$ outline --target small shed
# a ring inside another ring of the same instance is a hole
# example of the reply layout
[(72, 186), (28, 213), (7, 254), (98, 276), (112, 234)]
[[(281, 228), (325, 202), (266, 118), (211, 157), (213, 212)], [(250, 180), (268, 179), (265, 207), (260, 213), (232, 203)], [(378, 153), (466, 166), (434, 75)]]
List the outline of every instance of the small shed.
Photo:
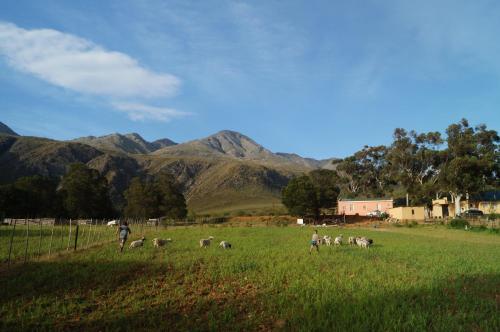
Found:
[(446, 197), (438, 199), (432, 200), (432, 217), (436, 219), (440, 219), (454, 216), (454, 208), (452, 203), (451, 208), (447, 198)]
[(388, 209), (387, 213), (391, 216), (389, 217), (396, 219), (400, 221), (417, 220), (425, 220), (425, 207), (421, 206), (411, 206), (407, 207), (399, 207)]

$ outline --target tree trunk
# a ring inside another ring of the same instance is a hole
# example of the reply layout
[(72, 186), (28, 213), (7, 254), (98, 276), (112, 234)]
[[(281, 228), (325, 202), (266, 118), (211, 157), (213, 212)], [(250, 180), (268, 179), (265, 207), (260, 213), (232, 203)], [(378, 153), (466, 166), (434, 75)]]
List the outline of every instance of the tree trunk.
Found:
[(455, 209), (455, 214), (456, 216), (460, 216), (461, 214), (461, 207), (460, 205), (461, 199), (463, 195), (461, 194), (452, 194), (452, 197), (454, 197)]

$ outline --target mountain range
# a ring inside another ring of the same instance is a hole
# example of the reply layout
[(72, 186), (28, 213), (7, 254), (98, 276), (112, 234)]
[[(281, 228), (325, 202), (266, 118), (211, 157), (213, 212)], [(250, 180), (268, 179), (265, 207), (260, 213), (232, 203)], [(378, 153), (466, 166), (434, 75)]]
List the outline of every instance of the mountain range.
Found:
[(280, 191), (292, 177), (319, 168), (331, 168), (333, 159), (318, 160), (288, 153), (274, 153), (241, 133), (225, 130), (204, 138), (178, 144), (167, 138), (149, 142), (136, 133), (124, 134), (116, 133), (99, 137), (91, 136), (78, 138), (68, 141), (59, 141), (38, 137), (20, 136), (6, 125), (0, 122), (0, 183), (9, 183), (22, 176), (38, 174), (57, 178), (64, 174), (68, 165), (74, 162), (82, 162), (97, 170), (106, 177), (111, 187), (111, 196), (117, 207), (122, 207), (124, 203), (123, 193), (133, 177), (153, 175), (161, 171), (167, 171), (175, 177), (182, 187), (190, 210), (199, 213), (217, 212), (241, 209), (259, 209), (280, 204)]

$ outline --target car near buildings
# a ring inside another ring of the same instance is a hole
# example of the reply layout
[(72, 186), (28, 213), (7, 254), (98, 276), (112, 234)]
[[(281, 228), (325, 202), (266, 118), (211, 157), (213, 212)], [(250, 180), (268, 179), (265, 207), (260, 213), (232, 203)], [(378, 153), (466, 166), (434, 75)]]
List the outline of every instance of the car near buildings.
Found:
[(476, 217), (480, 217), (484, 215), (483, 211), (482, 211), (478, 209), (469, 209), (462, 213), (462, 216), (468, 218), (466, 217), (472, 218)]

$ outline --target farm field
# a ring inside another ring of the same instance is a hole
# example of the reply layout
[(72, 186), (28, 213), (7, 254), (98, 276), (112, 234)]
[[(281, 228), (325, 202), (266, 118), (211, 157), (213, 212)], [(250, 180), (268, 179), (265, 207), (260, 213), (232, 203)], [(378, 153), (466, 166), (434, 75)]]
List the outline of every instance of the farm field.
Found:
[[(309, 255), (308, 246), (314, 227), (231, 227), (198, 226), (185, 228), (147, 229), (145, 247), (119, 253), (116, 243), (103, 244), (69, 255), (14, 265), (11, 269), (0, 271), (0, 330), (139, 330), (155, 328), (172, 331), (240, 330), (363, 331), (499, 331), (500, 324), (500, 235), (449, 229), (441, 226), (395, 227), (378, 229), (358, 228), (318, 228), (320, 235), (366, 236), (374, 239), (374, 246), (368, 250), (350, 246), (334, 247), (321, 246), (320, 252)], [(172, 238), (173, 242), (163, 248), (155, 249), (151, 242), (152, 237)], [(198, 241), (211, 235), (216, 237), (210, 248), (199, 249)], [(222, 239), (233, 243), (233, 250), (223, 250), (216, 246)], [(132, 240), (140, 236), (133, 228)]]

